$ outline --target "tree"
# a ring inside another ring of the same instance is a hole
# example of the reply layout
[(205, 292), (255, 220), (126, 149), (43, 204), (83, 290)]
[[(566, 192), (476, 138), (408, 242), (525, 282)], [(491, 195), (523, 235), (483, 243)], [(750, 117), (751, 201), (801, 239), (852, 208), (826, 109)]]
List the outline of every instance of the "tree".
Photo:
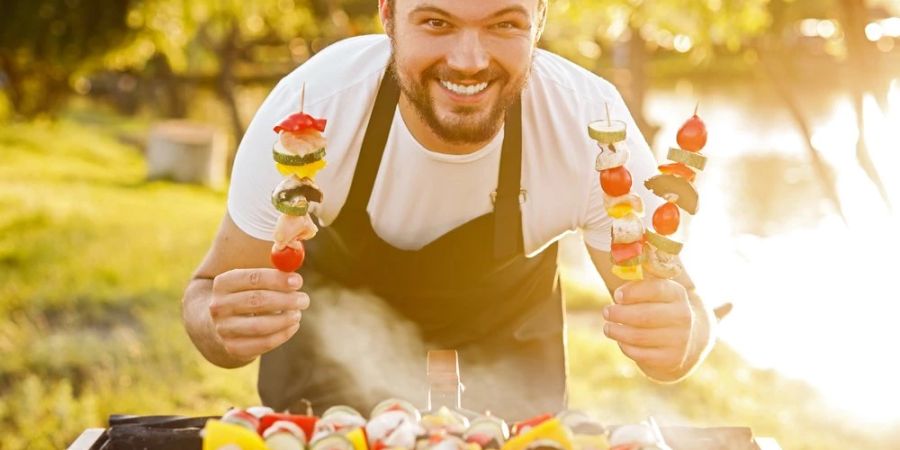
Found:
[(14, 0), (5, 2), (0, 17), (0, 84), (9, 99), (15, 113), (28, 117), (53, 109), (61, 103), (80, 73), (96, 68), (105, 53), (122, 41), (128, 39), (134, 32), (127, 25), (127, 16), (133, 1), (127, 0), (112, 2), (93, 0)]
[[(771, 21), (766, 6), (769, 0), (717, 0), (713, 1), (667, 0), (648, 2), (629, 0), (606, 1), (559, 1), (552, 4), (551, 21), (545, 36), (545, 43), (551, 49), (594, 71), (608, 74), (621, 90), (642, 132), (651, 140), (657, 129), (645, 119), (644, 102), (649, 85), (649, 65), (653, 57), (659, 57), (664, 54), (684, 57), (691, 67), (709, 66), (721, 53), (736, 53), (745, 48), (752, 39), (766, 31)], [(601, 58), (604, 47), (612, 57)], [(601, 66), (611, 62), (612, 68)]]

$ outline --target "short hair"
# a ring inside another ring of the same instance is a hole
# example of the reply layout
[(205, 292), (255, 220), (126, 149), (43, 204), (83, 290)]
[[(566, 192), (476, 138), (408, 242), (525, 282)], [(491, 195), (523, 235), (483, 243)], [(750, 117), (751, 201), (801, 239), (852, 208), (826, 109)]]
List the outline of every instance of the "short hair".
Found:
[[(549, 0), (539, 0), (539, 11), (542, 15), (546, 14), (546, 10), (548, 6)], [(395, 0), (385, 0), (385, 4), (390, 7), (394, 1), (397, 1)], [(394, 10), (392, 7), (388, 10), (390, 11), (390, 15), (393, 16)]]

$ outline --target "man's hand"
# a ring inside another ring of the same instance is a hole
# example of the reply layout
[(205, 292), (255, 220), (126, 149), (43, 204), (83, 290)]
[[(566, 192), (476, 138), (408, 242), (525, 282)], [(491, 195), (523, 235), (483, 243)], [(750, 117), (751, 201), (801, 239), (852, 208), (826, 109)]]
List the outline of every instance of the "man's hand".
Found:
[(670, 280), (650, 279), (624, 284), (616, 290), (614, 296), (615, 304), (604, 308), (603, 314), (607, 321), (604, 327), (604, 333), (617, 342), (623, 353), (638, 364), (647, 375), (659, 381), (673, 381), (683, 377), (691, 365), (689, 361), (694, 357), (698, 328), (702, 328), (695, 316), (687, 291), (681, 284)]
[(249, 361), (283, 344), (298, 331), (303, 310), (308, 308), (310, 300), (307, 294), (298, 291), (303, 283), (301, 276), (295, 273), (286, 273), (273, 269), (234, 269), (214, 277), (212, 288), (212, 298), (209, 304), (209, 312), (216, 338), (227, 353), (236, 360)]

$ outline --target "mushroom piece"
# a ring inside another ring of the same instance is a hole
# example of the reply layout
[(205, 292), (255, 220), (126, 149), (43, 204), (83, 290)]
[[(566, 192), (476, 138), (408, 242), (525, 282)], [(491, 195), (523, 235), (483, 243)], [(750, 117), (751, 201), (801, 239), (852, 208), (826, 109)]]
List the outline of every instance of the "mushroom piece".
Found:
[(699, 196), (695, 188), (691, 183), (684, 179), (673, 175), (666, 174), (654, 176), (645, 182), (645, 186), (658, 196), (665, 198), (670, 194), (678, 195), (675, 203), (682, 209), (692, 215), (696, 214), (698, 209)]
[(274, 190), (272, 196), (272, 202), (276, 209), (285, 214), (297, 216), (302, 216), (308, 213), (309, 202), (321, 203), (323, 199), (323, 194), (316, 184), (308, 178), (299, 179), (295, 174), (284, 179)]

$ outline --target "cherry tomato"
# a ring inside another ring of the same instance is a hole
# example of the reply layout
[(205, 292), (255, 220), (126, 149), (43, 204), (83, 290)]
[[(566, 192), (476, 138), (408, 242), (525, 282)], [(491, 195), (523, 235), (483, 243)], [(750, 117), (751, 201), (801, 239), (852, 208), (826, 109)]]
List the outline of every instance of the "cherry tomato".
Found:
[(706, 127), (703, 121), (695, 113), (681, 128), (677, 134), (677, 141), (680, 147), (684, 150), (694, 152), (699, 152), (706, 145), (708, 137)]
[(694, 181), (696, 177), (696, 172), (683, 163), (674, 163), (659, 166), (660, 172), (680, 177), (685, 179), (690, 182)]
[(652, 221), (654, 229), (658, 234), (666, 236), (673, 234), (677, 231), (680, 221), (680, 212), (677, 206), (674, 203), (669, 202), (659, 207), (654, 213)]
[(615, 197), (622, 196), (628, 194), (632, 186), (632, 178), (630, 172), (623, 166), (615, 168), (601, 171), (600, 176), (600, 181), (603, 191), (610, 196)]
[(286, 247), (279, 251), (273, 251), (271, 254), (271, 261), (274, 267), (284, 272), (295, 272), (302, 266), (305, 258), (305, 251), (301, 245), (301, 249), (295, 249), (290, 247)]
[(617, 264), (636, 258), (642, 255), (643, 249), (643, 241), (638, 241), (627, 244), (612, 244), (611, 251), (612, 260)]

